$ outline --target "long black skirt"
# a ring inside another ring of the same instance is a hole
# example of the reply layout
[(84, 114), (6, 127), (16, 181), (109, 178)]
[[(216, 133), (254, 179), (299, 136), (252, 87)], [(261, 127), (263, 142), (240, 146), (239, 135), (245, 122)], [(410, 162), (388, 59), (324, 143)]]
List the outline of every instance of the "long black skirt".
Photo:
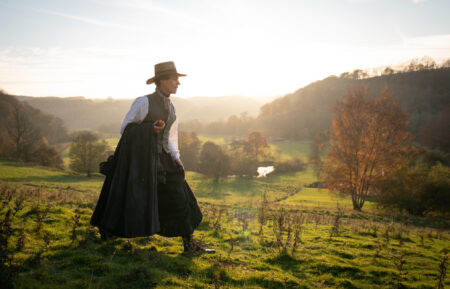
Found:
[(202, 219), (202, 215), (194, 195), (185, 179), (184, 170), (167, 153), (157, 154), (156, 136), (153, 132), (153, 125), (149, 123), (127, 125), (114, 154), (111, 172), (106, 176), (97, 205), (91, 218), (91, 224), (116, 236), (123, 237), (134, 237), (149, 236), (155, 234), (169, 237), (191, 235)]
[(158, 207), (160, 226), (160, 230), (158, 234), (166, 237), (183, 236), (191, 234), (200, 223), (202, 219), (202, 214), (192, 191), (185, 180), (185, 173), (183, 168), (173, 160), (171, 156), (165, 152), (161, 152), (158, 157)]

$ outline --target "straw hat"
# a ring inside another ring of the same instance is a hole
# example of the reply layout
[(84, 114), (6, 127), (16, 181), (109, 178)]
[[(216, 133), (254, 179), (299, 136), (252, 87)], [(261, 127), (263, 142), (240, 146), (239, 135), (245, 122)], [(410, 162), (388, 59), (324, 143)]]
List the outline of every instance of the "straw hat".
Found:
[(154, 72), (155, 76), (151, 78), (146, 81), (146, 84), (150, 84), (154, 83), (157, 78), (168, 75), (176, 75), (179, 77), (186, 76), (185, 74), (181, 74), (177, 72), (175, 65), (173, 61), (168, 61), (170, 62), (165, 62), (156, 64), (154, 67)]

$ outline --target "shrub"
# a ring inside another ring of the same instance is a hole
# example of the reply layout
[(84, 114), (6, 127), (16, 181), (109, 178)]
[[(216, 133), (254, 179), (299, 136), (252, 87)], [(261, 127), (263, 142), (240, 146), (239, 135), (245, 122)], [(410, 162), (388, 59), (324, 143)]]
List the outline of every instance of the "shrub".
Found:
[(439, 163), (443, 164), (445, 166), (450, 166), (450, 153), (442, 152), (444, 151), (434, 150), (425, 150), (417, 157), (415, 162), (418, 164), (423, 164), (431, 167)]
[(222, 177), (228, 176), (230, 169), (230, 165), (231, 161), (230, 158), (224, 151), (221, 147), (212, 142), (207, 141), (203, 146), (200, 157), (199, 171), (209, 177), (213, 177), (216, 182)]
[(423, 215), (428, 212), (432, 211), (446, 213), (450, 212), (450, 168), (442, 165), (439, 163), (431, 167), (423, 165), (403, 168), (396, 171), (385, 179), (377, 183), (377, 192), (376, 199), (381, 207), (386, 207), (396, 208), (407, 211), (412, 214), (417, 215)]
[(306, 168), (306, 164), (301, 159), (297, 158), (293, 158), (282, 162), (279, 162), (274, 165), (275, 169), (274, 173), (285, 173), (302, 171)]
[(97, 172), (99, 164), (105, 157), (107, 146), (106, 142), (104, 140), (100, 141), (97, 136), (92, 133), (88, 131), (82, 131), (75, 136), (70, 148), (69, 157), (70, 155), (70, 169), (77, 172), (86, 173), (87, 176), (90, 177), (92, 173)]

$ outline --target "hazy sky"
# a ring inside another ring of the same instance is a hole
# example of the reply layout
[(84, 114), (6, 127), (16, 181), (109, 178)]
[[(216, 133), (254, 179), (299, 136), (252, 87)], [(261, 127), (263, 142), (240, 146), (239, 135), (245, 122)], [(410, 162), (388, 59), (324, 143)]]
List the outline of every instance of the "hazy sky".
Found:
[(317, 80), (357, 68), (363, 69), (402, 62), (427, 55), (439, 61), (450, 57), (450, 0), (444, 0), (245, 0), (202, 0), (196, 1), (164, 0), (0, 0), (0, 88), (10, 93), (35, 96), (84, 96), (90, 98), (133, 98), (153, 91), (154, 87), (145, 85), (146, 79), (153, 76), (153, 64), (174, 59), (179, 72), (189, 75), (183, 79), (177, 95), (182, 97), (203, 96), (243, 95), (261, 97), (284, 95)]

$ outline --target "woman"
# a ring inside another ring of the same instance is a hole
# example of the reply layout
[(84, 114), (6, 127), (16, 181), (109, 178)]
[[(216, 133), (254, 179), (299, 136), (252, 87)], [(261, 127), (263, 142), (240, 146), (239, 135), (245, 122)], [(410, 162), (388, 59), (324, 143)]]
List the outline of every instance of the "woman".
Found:
[(139, 97), (134, 101), (121, 126), (120, 131), (122, 135), (113, 157), (110, 171), (106, 176), (96, 208), (91, 219), (91, 224), (99, 227), (103, 239), (107, 239), (111, 235), (123, 237), (136, 237), (157, 234), (168, 237), (182, 236), (184, 251), (188, 253), (215, 253), (213, 249), (204, 249), (192, 241), (192, 233), (203, 217), (193, 194), (185, 179), (185, 174), (178, 148), (178, 135), (175, 109), (170, 100), (170, 95), (176, 93), (179, 83), (178, 77), (187, 76), (177, 72), (174, 62), (163, 62), (155, 65), (155, 76), (147, 80), (147, 84), (156, 83), (155, 92), (149, 95)]

